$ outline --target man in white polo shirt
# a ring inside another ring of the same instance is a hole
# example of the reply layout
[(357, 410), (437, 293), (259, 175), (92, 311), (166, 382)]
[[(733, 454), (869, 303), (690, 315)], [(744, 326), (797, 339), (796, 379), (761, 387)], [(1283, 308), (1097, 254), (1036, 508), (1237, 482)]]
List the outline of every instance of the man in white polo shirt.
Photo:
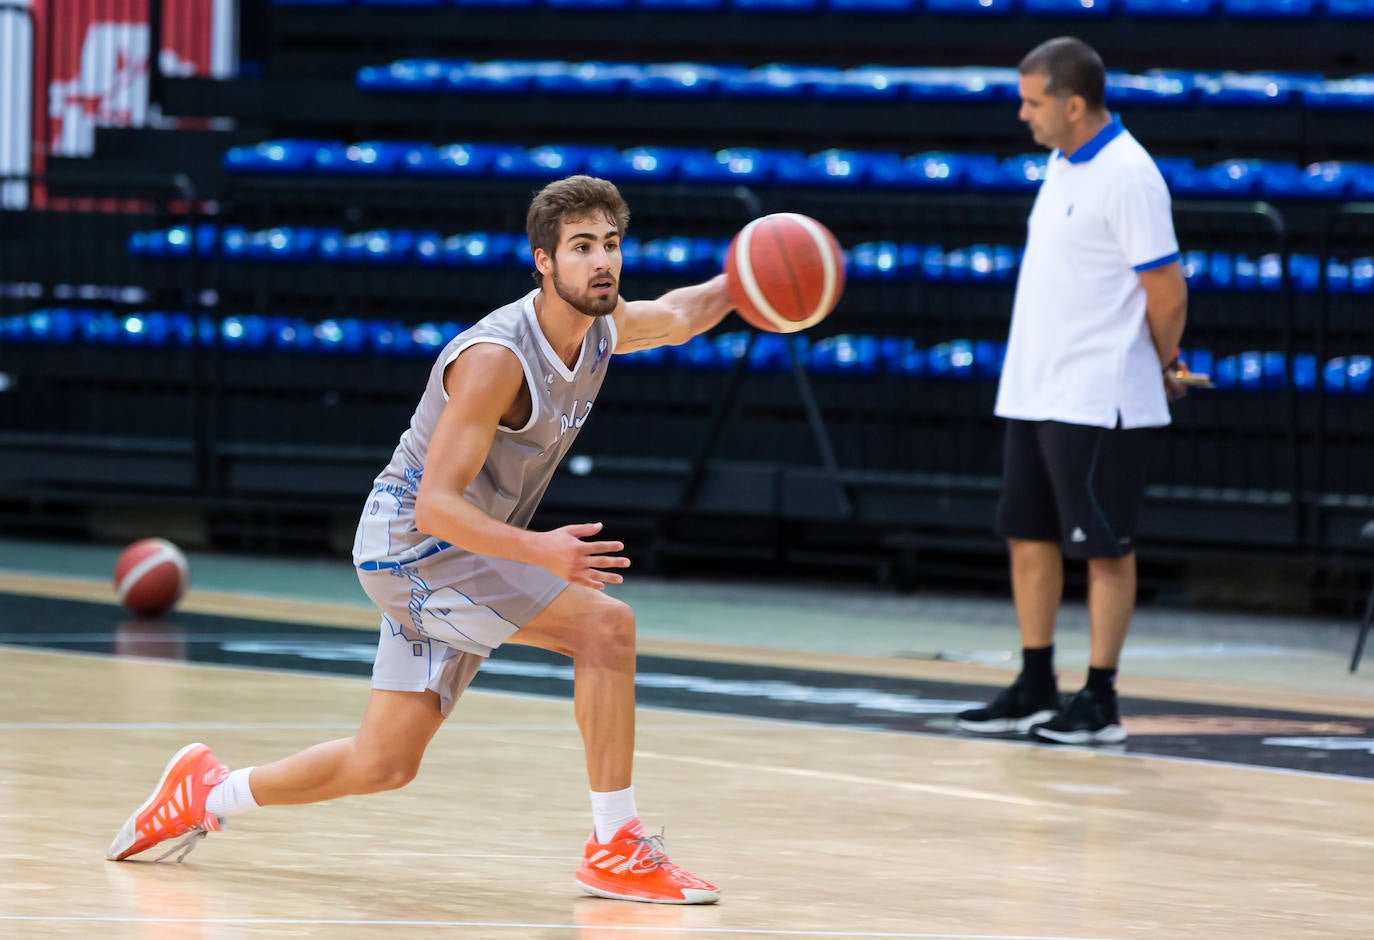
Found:
[[(959, 714), (958, 728), (985, 735), (1025, 732), (1038, 741), (1075, 744), (1123, 743), (1114, 678), (1136, 597), (1134, 537), (1154, 430), (1170, 422), (1167, 400), (1181, 396), (1175, 352), (1185, 324), (1187, 294), (1172, 222), (1169, 192), (1151, 157), (1104, 106), (1105, 69), (1095, 50), (1077, 39), (1062, 36), (1039, 45), (1020, 62), (1020, 117), (1038, 143), (1051, 149), (1047, 173), (1030, 214), (1027, 243), (1016, 290), (1009, 343), (994, 411), (1006, 420), (1003, 488), (997, 526), (1009, 545), (1013, 594), (1023, 645), (1023, 667), (1015, 682), (988, 705)], [(1053, 666), (1053, 629), (1062, 594), (1064, 557), (1087, 560), (1091, 663), (1084, 689), (1061, 704)]]

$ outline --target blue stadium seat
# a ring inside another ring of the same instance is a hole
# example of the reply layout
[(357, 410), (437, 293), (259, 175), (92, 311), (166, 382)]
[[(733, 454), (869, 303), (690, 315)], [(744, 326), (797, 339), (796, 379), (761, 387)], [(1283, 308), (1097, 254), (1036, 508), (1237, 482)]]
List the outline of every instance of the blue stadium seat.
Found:
[(872, 374), (879, 369), (881, 348), (877, 338), (869, 336), (858, 336), (847, 334), (841, 334), (820, 339), (812, 343), (808, 350), (808, 362), (811, 370), (823, 374)]
[(265, 141), (256, 145), (231, 147), (225, 152), (224, 167), (228, 172), (247, 173), (293, 173), (306, 171), (313, 163), (317, 150), (326, 146), (336, 145), (336, 141), (309, 139), (281, 139)]
[(1286, 106), (1295, 102), (1304, 89), (1314, 84), (1317, 80), (1308, 77), (1275, 73), (1197, 73), (1195, 80), (1198, 99), (1205, 104), (1243, 106)]
[(1179, 73), (1149, 72), (1141, 74), (1131, 74), (1112, 72), (1106, 76), (1106, 100), (1111, 105), (1163, 105), (1174, 106), (1186, 104), (1194, 95), (1194, 83), (1191, 77)]
[(868, 155), (862, 152), (833, 149), (814, 154), (788, 153), (781, 155), (777, 161), (775, 171), (775, 181), (782, 184), (857, 187), (866, 183), (868, 176)]
[(972, 191), (991, 192), (1026, 191), (1035, 189), (1043, 179), (1046, 169), (1048, 156), (1042, 152), (1011, 157), (999, 161), (994, 158), (968, 160), (967, 165), (966, 187)]
[(638, 0), (638, 5), (650, 10), (696, 12), (708, 10), (719, 10), (725, 6), (725, 0)]
[(1346, 293), (1350, 291), (1351, 281), (1351, 268), (1349, 264), (1339, 259), (1332, 258), (1328, 260), (1325, 272), (1327, 287), (1333, 293)]
[(457, 7), (492, 8), (523, 8), (535, 6), (538, 0), (451, 0)]
[(523, 149), (514, 145), (492, 144), (453, 143), (434, 148), (418, 146), (409, 150), (403, 166), (406, 173), (427, 176), (461, 176), (468, 177), (485, 175), (498, 156), (512, 149)]
[(1014, 13), (1016, 6), (1013, 0), (926, 0), (926, 9), (932, 13), (956, 15), (960, 16), (979, 15), (1005, 16)]
[(1129, 17), (1195, 18), (1209, 16), (1219, 4), (1221, 0), (1122, 0), (1122, 10)]
[(1357, 173), (1357, 166), (1337, 161), (1327, 161), (1308, 165), (1297, 174), (1298, 186), (1293, 195), (1298, 196), (1304, 195), (1315, 198), (1338, 199), (1346, 197), (1352, 190)]
[(1284, 19), (1301, 19), (1310, 18), (1313, 14), (1315, 5), (1313, 0), (1222, 0), (1222, 7), (1226, 16), (1240, 18)]
[(705, 96), (715, 94), (726, 76), (742, 74), (745, 70), (741, 67), (726, 67), (685, 63), (657, 63), (640, 66), (637, 75), (627, 77), (626, 88), (634, 94), (674, 96)]
[(1350, 264), (1350, 288), (1352, 292), (1364, 294), (1374, 293), (1374, 257), (1365, 256), (1353, 259)]
[(565, 68), (537, 73), (533, 78), (533, 86), (537, 91), (556, 94), (617, 95), (632, 81), (642, 77), (642, 71), (638, 65), (589, 61), (574, 63), (567, 63)]
[(245, 254), (249, 259), (266, 261), (293, 262), (308, 260), (315, 257), (315, 250), (320, 233), (313, 227), (284, 226), (258, 231), (248, 235)]
[(689, 369), (704, 370), (713, 370), (727, 367), (733, 364), (733, 360), (726, 360), (713, 342), (703, 335), (697, 335), (686, 343), (677, 346), (667, 347), (666, 361)]
[(1293, 359), (1292, 374), (1291, 378), (1294, 386), (1298, 391), (1308, 393), (1314, 391), (1316, 387), (1316, 356), (1310, 353), (1296, 353)]
[(1195, 290), (1202, 289), (1210, 286), (1210, 257), (1206, 251), (1190, 250), (1182, 253), (1180, 261), (1182, 271), (1190, 289)]
[(939, 68), (913, 69), (901, 74), (905, 94), (916, 99), (932, 101), (1008, 100), (1016, 97), (1020, 74), (1013, 68), (963, 67), (959, 68)]
[(1292, 254), (1289, 259), (1290, 283), (1295, 290), (1302, 293), (1312, 293), (1318, 290), (1320, 278), (1320, 265), (1319, 260), (1316, 256), (1304, 254)]
[(407, 59), (380, 66), (365, 66), (359, 69), (355, 77), (355, 86), (360, 90), (382, 92), (431, 92), (437, 90), (445, 83), (448, 72), (453, 68), (461, 68), (466, 65), (466, 61), (450, 61), (430, 59)]
[[(1360, 75), (1336, 80), (1326, 80), (1310, 84), (1301, 91), (1304, 103), (1313, 108), (1336, 109), (1367, 109), (1374, 108), (1374, 75)], [(1370, 0), (1369, 8), (1374, 19), (1374, 0)]]
[(589, 171), (598, 176), (613, 179), (631, 178), (651, 182), (661, 182), (676, 179), (680, 165), (687, 156), (694, 154), (700, 156), (706, 152), (688, 148), (647, 146), (631, 148), (618, 152), (606, 151), (590, 156), (588, 162)]
[(723, 94), (734, 97), (798, 97), (809, 94), (817, 81), (832, 79), (838, 74), (838, 70), (832, 69), (797, 67), (780, 64), (769, 64), (737, 73), (729, 73), (723, 76), (720, 85)]
[(815, 11), (821, 5), (820, 0), (731, 0), (735, 8), (745, 12), (807, 13)]
[(1367, 355), (1353, 355), (1333, 358), (1326, 363), (1323, 370), (1324, 387), (1328, 393), (1337, 394), (1360, 395), (1369, 394), (1371, 387), (1371, 357)]
[(713, 153), (704, 151), (691, 153), (685, 156), (680, 165), (680, 177), (695, 182), (733, 182), (745, 184), (757, 184), (771, 180), (776, 153), (753, 148), (727, 148)]
[(220, 322), (219, 339), (226, 347), (233, 349), (262, 349), (268, 341), (268, 323), (266, 318), (257, 315), (227, 316)]
[(586, 172), (593, 158), (603, 161), (613, 158), (617, 153), (614, 148), (580, 145), (547, 144), (530, 148), (527, 153), (532, 164), (546, 175), (560, 177)]
[(882, 179), (890, 165), (885, 162), (876, 163), (871, 174), (877, 184), (925, 189), (960, 190), (970, 186), (970, 176), (976, 171), (996, 173), (997, 159), (989, 155), (949, 153), (938, 151), (929, 151), (910, 156), (900, 163), (901, 173), (890, 180)]
[(630, 5), (629, 0), (545, 0), (546, 5), (554, 9), (590, 9), (594, 10), (623, 9)]
[(904, 95), (909, 73), (913, 70), (880, 66), (864, 66), (835, 72), (814, 84), (813, 91), (817, 97), (831, 99), (892, 99)]
[(1118, 0), (1022, 0), (1026, 12), (1033, 15), (1046, 16), (1108, 16), (1115, 12)]
[(361, 321), (353, 318), (345, 319), (326, 319), (314, 325), (312, 350), (330, 354), (353, 354), (363, 350), (366, 340), (366, 331)]
[(927, 357), (929, 374), (935, 377), (961, 379), (967, 380), (975, 377), (975, 356), (974, 343), (967, 339), (957, 339), (935, 345), (928, 350)]
[(444, 90), (473, 94), (514, 94), (526, 92), (533, 84), (536, 74), (556, 74), (567, 70), (567, 63), (553, 62), (534, 63), (515, 60), (495, 60), (484, 62), (475, 62), (448, 70), (445, 77)]
[(1263, 161), (1253, 160), (1227, 160), (1208, 167), (1200, 167), (1191, 173), (1175, 171), (1170, 184), (1177, 195), (1209, 197), (1227, 197), (1250, 196), (1258, 194), (1261, 186)]
[(1374, 19), (1374, 0), (1325, 0), (1327, 15), (1333, 18), (1344, 19)]
[(395, 231), (383, 229), (377, 229), (352, 234), (345, 237), (343, 243), (343, 260), (352, 263), (381, 264), (387, 265), (404, 263), (411, 260), (416, 240), (415, 233), (403, 230)]
[(313, 162), (313, 170), (325, 174), (388, 175), (402, 167), (407, 151), (417, 146), (413, 143), (390, 141), (369, 141), (350, 144), (334, 144), (317, 148)]
[(1216, 361), (1212, 375), (1215, 385), (1222, 389), (1253, 391), (1272, 390), (1284, 387), (1285, 381), (1286, 359), (1281, 352), (1251, 350), (1222, 357)]
[(431, 234), (421, 236), (415, 240), (414, 253), (417, 260), (424, 264), (434, 264), (446, 266), (491, 267), (507, 265), (513, 260), (513, 237), (504, 233), (496, 234), (475, 232), (452, 235), (444, 239)]
[(363, 6), (392, 7), (437, 7), (443, 5), (444, 0), (359, 0)]
[(928, 351), (916, 344), (915, 340), (908, 338), (889, 338), (880, 341), (879, 354), (885, 370), (891, 373), (911, 377), (924, 375), (929, 369)]
[(924, 5), (923, 0), (828, 0), (827, 6), (838, 13), (851, 14), (881, 13), (886, 14), (901, 14), (908, 13), (917, 8), (918, 3)]
[(857, 281), (868, 280), (895, 280), (903, 274), (901, 248), (896, 242), (883, 241), (855, 244), (851, 250), (847, 276)]
[(669, 273), (677, 275), (688, 273), (696, 267), (695, 246), (691, 238), (678, 236), (655, 239), (642, 242), (639, 248), (639, 254), (641, 269), (653, 273)]
[(1349, 192), (1351, 198), (1362, 200), (1374, 199), (1374, 164), (1348, 164), (1352, 177)]
[(1191, 159), (1174, 157), (1155, 157), (1155, 162), (1167, 186), (1173, 191), (1174, 185), (1173, 180), (1176, 175), (1182, 177), (1192, 174), (1196, 174), (1197, 170)]

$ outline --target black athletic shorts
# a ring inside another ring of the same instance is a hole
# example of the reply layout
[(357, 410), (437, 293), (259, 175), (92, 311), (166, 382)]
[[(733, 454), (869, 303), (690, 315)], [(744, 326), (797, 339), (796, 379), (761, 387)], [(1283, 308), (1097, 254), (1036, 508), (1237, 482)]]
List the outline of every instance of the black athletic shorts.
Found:
[(1002, 537), (1059, 543), (1066, 557), (1081, 559), (1122, 557), (1134, 551), (1134, 538), (1144, 497), (1147, 465), (1157, 428), (1111, 429), (1049, 421), (1009, 420), (1004, 441), (1003, 487), (997, 515), (998, 532)]

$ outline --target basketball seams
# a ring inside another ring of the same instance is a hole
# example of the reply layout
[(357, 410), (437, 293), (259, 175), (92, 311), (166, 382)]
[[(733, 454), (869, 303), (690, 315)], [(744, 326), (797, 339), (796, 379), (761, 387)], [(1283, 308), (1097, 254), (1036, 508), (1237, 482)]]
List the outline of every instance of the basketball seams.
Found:
[(185, 584), (187, 572), (187, 563), (179, 550), (169, 542), (158, 540), (160, 543), (154, 551), (134, 565), (120, 580), (116, 587), (117, 595), (121, 602), (125, 601), (129, 592), (138, 584), (140, 580), (159, 565), (170, 562), (178, 569), (181, 584)]
[[(805, 298), (798, 279), (788, 241), (784, 237), (778, 226), (770, 226), (768, 231), (778, 258), (778, 263), (786, 275), (786, 283), (791, 288), (793, 308), (799, 311), (805, 310)], [(792, 220), (800, 218), (793, 213), (785, 213), (785, 217)], [(792, 324), (803, 321), (782, 317), (787, 323)]]
[(814, 220), (804, 215), (789, 213), (788, 217), (798, 223), (813, 239), (822, 265), (824, 289), (811, 315), (798, 323), (802, 324), (797, 329), (803, 329), (815, 325), (828, 314), (834, 305), (837, 285), (835, 248), (827, 234)]
[(754, 231), (764, 219), (751, 220), (738, 234), (735, 244), (735, 271), (739, 281), (752, 307), (781, 332), (787, 332), (794, 328), (793, 323), (780, 315), (771, 304), (756, 279), (752, 265), (752, 240)]

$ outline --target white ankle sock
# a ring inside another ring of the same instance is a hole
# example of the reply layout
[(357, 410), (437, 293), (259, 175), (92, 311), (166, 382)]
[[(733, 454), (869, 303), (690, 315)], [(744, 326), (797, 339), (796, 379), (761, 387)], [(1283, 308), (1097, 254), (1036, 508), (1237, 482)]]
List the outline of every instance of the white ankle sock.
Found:
[(595, 835), (597, 842), (604, 843), (610, 840), (624, 825), (637, 817), (632, 785), (622, 790), (605, 792), (591, 791), (591, 798), (594, 822)]
[(232, 771), (226, 779), (211, 789), (206, 801), (206, 812), (222, 818), (253, 809), (258, 808), (259, 804), (255, 800), (249, 784), (249, 776), (254, 767), (249, 767)]

